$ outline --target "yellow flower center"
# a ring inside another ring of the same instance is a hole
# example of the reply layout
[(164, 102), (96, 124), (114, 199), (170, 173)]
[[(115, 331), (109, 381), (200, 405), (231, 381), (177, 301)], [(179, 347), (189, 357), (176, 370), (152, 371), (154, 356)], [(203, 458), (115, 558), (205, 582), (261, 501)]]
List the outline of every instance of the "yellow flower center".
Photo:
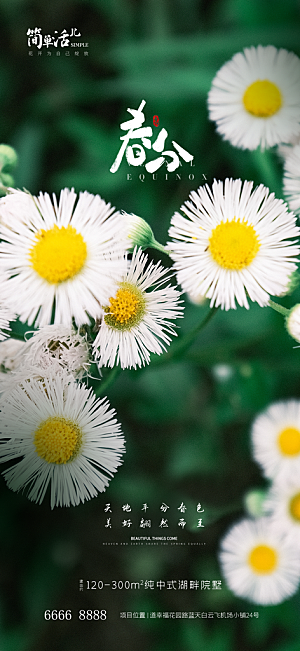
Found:
[(38, 455), (48, 463), (63, 464), (73, 460), (77, 455), (80, 449), (82, 438), (82, 434), (80, 429), (77, 424), (62, 417), (51, 417), (41, 423), (38, 428), (34, 433), (34, 444)]
[(111, 297), (109, 305), (103, 309), (107, 313), (104, 318), (107, 325), (120, 330), (128, 330), (139, 323), (144, 315), (146, 302), (142, 292), (137, 287), (126, 282), (122, 282), (117, 292), (115, 297)]
[(260, 247), (259, 241), (253, 226), (235, 218), (231, 221), (222, 222), (213, 229), (209, 242), (209, 250), (214, 260), (223, 268), (228, 269), (240, 270), (249, 265), (255, 257)]
[(293, 427), (288, 427), (281, 431), (277, 439), (280, 450), (283, 454), (289, 456), (298, 455), (300, 451), (300, 431)]
[(74, 277), (82, 268), (86, 260), (87, 254), (87, 246), (81, 234), (77, 232), (73, 226), (61, 227), (54, 225), (50, 230), (40, 230), (36, 236), (36, 242), (30, 251), (29, 258), (33, 269), (43, 278), (51, 284), (57, 284)]
[(249, 556), (249, 563), (253, 571), (259, 574), (267, 574), (272, 572), (276, 568), (277, 562), (277, 555), (276, 551), (272, 548), (266, 545), (259, 545), (253, 548)]
[(290, 513), (293, 519), (297, 521), (299, 524), (300, 520), (300, 493), (298, 493), (291, 499), (290, 504)]
[(250, 85), (246, 90), (243, 97), (243, 102), (246, 110), (253, 116), (261, 118), (266, 118), (275, 114), (282, 107), (282, 98), (280, 90), (274, 83), (267, 80), (257, 80)]

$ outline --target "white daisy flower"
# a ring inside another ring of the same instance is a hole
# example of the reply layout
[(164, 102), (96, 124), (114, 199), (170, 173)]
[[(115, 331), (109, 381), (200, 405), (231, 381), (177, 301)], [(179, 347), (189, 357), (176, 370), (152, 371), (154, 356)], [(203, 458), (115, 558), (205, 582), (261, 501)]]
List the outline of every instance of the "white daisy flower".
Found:
[(271, 488), (264, 503), (264, 512), (269, 515), (275, 527), (280, 531), (299, 544), (300, 540), (300, 482), (298, 473), (298, 477), (294, 475), (285, 478), (285, 482), (281, 482), (276, 479)]
[(300, 400), (290, 400), (289, 401), (279, 402), (273, 404), (257, 417), (253, 423), (251, 435), (252, 440), (253, 456), (255, 460), (261, 467), (265, 476), (270, 479), (275, 479), (281, 482), (285, 482), (288, 477), (295, 477), (299, 476), (300, 468)]
[(191, 193), (190, 198), (181, 208), (187, 218), (176, 212), (172, 218), (169, 234), (173, 241), (168, 244), (170, 255), (174, 261), (178, 280), (185, 292), (203, 295), (211, 299), (210, 305), (227, 309), (236, 307), (235, 298), (240, 306), (249, 307), (247, 297), (263, 306), (268, 304), (270, 295), (280, 295), (288, 289), (290, 275), (296, 269), (295, 258), (300, 249), (288, 239), (299, 236), (300, 230), (295, 224), (296, 219), (293, 213), (288, 213), (286, 204), (281, 200), (277, 200), (267, 188), (260, 184), (252, 193), (253, 182), (226, 179), (225, 183), (215, 180), (211, 189), (206, 185)]
[(49, 195), (40, 193), (39, 197), (32, 197), (25, 192), (11, 191), (9, 210), (16, 215), (7, 227), (7, 202), (0, 203), (0, 212), (4, 223), (0, 228), (0, 236), (3, 241), (0, 246), (0, 265), (9, 277), (6, 283), (5, 295), (23, 322), (34, 323), (41, 326), (49, 324), (54, 310), (54, 324), (72, 325), (73, 316), (77, 326), (89, 322), (88, 314), (97, 319), (100, 309), (99, 304), (108, 300), (115, 281), (122, 276), (125, 263), (119, 237), (120, 223), (120, 215), (99, 197), (85, 192), (80, 194), (75, 208), (76, 195), (74, 191), (66, 189), (61, 192), (59, 204), (54, 194), (52, 203)]
[(146, 267), (148, 257), (139, 250), (135, 249), (128, 265), (128, 270), (123, 279), (116, 287), (108, 305), (104, 307), (105, 314), (99, 327), (99, 331), (94, 343), (95, 356), (99, 366), (113, 366), (118, 363), (123, 368), (134, 368), (143, 366), (150, 361), (150, 353), (161, 354), (171, 342), (170, 335), (175, 336), (175, 331), (170, 321), (182, 316), (182, 307), (178, 305), (180, 292), (170, 285), (162, 287), (170, 278), (170, 270), (152, 262)]
[(64, 369), (78, 379), (87, 374), (91, 363), (90, 356), (90, 351), (86, 335), (82, 335), (71, 327), (62, 325), (50, 325), (41, 327), (38, 331), (34, 332), (32, 337), (26, 343), (25, 355), (27, 364), (37, 367), (42, 371), (47, 369), (51, 369), (53, 373), (58, 372)]
[(243, 52), (236, 53), (232, 59), (221, 67), (213, 81), (208, 97), (209, 118), (217, 123), (217, 130), (225, 140), (229, 140), (234, 146), (244, 149), (268, 148), (283, 142), (290, 142), (292, 138), (300, 134), (300, 60), (295, 54), (284, 49), (277, 49), (273, 46), (245, 48)]
[(234, 594), (255, 603), (264, 605), (281, 603), (296, 592), (300, 578), (300, 564), (299, 547), (287, 539), (271, 525), (270, 519), (265, 517), (257, 519), (245, 519), (232, 527), (221, 542), (220, 561), (227, 584)]
[(1, 401), (1, 436), (11, 440), (1, 442), (1, 462), (24, 458), (3, 473), (9, 488), (15, 491), (27, 489), (29, 499), (40, 504), (44, 499), (48, 486), (51, 490), (51, 507), (76, 505), (89, 499), (104, 491), (117, 468), (122, 462), (121, 457), (124, 451), (124, 438), (120, 432), (120, 427), (115, 418), (115, 411), (109, 408), (108, 401), (97, 399), (91, 389), (73, 382), (61, 375), (39, 381), (34, 380), (17, 386), (11, 394)]
[(292, 149), (290, 153), (286, 158), (284, 162), (284, 166), (283, 189), (288, 202), (291, 209), (300, 214), (300, 145), (297, 145)]

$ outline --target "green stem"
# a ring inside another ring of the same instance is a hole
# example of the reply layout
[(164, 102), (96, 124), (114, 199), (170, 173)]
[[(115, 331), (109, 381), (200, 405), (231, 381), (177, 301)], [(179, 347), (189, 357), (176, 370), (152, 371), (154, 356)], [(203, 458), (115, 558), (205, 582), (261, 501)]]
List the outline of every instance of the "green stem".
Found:
[(164, 253), (169, 256), (170, 254), (168, 250), (161, 244), (156, 240), (154, 239), (152, 243), (152, 248), (154, 248)]
[(114, 382), (121, 372), (121, 367), (119, 366), (115, 366), (110, 372), (108, 376), (105, 380), (101, 381), (97, 389), (95, 389), (95, 393), (97, 397), (99, 397), (103, 395), (107, 390)]
[(193, 329), (188, 333), (182, 337), (179, 341), (174, 341), (169, 351), (160, 357), (156, 356), (156, 357), (152, 359), (151, 364), (158, 364), (168, 362), (169, 360), (177, 358), (183, 354), (192, 344), (199, 333), (207, 324), (211, 319), (216, 312), (218, 311), (219, 307), (215, 308), (211, 308), (202, 321)]
[(288, 309), (278, 304), (270, 299), (269, 301), (269, 305), (270, 307), (284, 316), (288, 316), (290, 309)]

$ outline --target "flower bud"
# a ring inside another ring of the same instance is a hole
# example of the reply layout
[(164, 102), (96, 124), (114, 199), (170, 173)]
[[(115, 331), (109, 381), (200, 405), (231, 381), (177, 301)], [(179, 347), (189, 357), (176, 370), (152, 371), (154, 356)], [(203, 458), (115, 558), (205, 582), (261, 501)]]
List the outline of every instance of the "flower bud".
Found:
[(244, 504), (248, 515), (251, 517), (257, 518), (262, 516), (264, 512), (264, 503), (266, 496), (266, 491), (261, 489), (254, 489), (249, 491), (248, 491), (244, 498)]
[(15, 167), (18, 161), (18, 157), (16, 152), (15, 151), (11, 146), (3, 144), (0, 144), (0, 170), (10, 171), (11, 169)]
[(286, 328), (291, 337), (292, 337), (298, 342), (300, 342), (300, 304), (296, 304), (290, 311), (288, 315), (285, 320)]
[(149, 247), (152, 247), (155, 240), (153, 232), (149, 224), (143, 219), (134, 214), (130, 214), (123, 212), (122, 213), (123, 222), (125, 234), (129, 250), (134, 249), (135, 246), (145, 249)]

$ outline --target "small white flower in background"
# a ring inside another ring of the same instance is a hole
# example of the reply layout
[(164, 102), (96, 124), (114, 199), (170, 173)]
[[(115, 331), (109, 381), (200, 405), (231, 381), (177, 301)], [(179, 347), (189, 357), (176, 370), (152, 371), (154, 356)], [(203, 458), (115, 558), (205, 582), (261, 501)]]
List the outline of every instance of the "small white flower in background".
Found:
[(0, 342), (0, 365), (4, 370), (5, 372), (14, 371), (18, 369), (20, 365), (23, 361), (23, 357), (26, 346), (26, 344), (24, 341), (11, 338), (5, 340)]
[(265, 476), (270, 479), (283, 483), (290, 477), (298, 477), (300, 473), (300, 400), (289, 400), (271, 404), (265, 411), (258, 415), (253, 424), (251, 435), (252, 440), (253, 456), (255, 460), (261, 467)]
[(294, 594), (297, 590), (300, 578), (300, 563), (299, 546), (289, 540), (271, 524), (270, 518), (264, 517), (257, 519), (246, 519), (234, 525), (225, 536), (221, 543), (220, 562), (227, 584), (234, 594), (257, 604), (267, 605), (280, 603)]
[(191, 291), (187, 293), (187, 297), (188, 299), (192, 304), (200, 306), (201, 305), (205, 304), (206, 300), (206, 297), (199, 293), (192, 291)]
[(269, 515), (272, 522), (279, 532), (284, 533), (292, 541), (297, 542), (299, 547), (300, 539), (300, 481), (299, 477), (294, 476), (290, 477), (287, 476), (285, 482), (279, 482), (275, 480), (270, 490), (264, 503), (264, 512)]
[(49, 486), (51, 507), (76, 505), (92, 498), (105, 490), (118, 467), (122, 462), (122, 455), (125, 451), (123, 437), (113, 409), (109, 409), (109, 405), (106, 399), (97, 399), (92, 390), (71, 380), (70, 377), (56, 376), (39, 381), (34, 379), (18, 386), (0, 402), (1, 412), (1, 436), (10, 440), (1, 442), (1, 462), (12, 461), (24, 457), (3, 473), (8, 487), (14, 491), (27, 490), (28, 498), (40, 504), (44, 498)]
[[(73, 190), (63, 189), (60, 195), (59, 204), (54, 194), (52, 203), (49, 195), (40, 193), (39, 197), (32, 197), (25, 192), (11, 190), (11, 195), (0, 202), (0, 216), (3, 223), (0, 226), (0, 266), (9, 278), (5, 282), (5, 296), (22, 321), (29, 324), (46, 325), (51, 322), (52, 313), (54, 309), (54, 323), (72, 326), (72, 317), (78, 327), (89, 322), (89, 315), (96, 319), (101, 312), (99, 304), (108, 300), (115, 282), (121, 277), (126, 267), (124, 256), (124, 248), (120, 241), (120, 215), (99, 197), (85, 192), (80, 194), (76, 205), (76, 194)], [(9, 226), (4, 225), (9, 221)]]
[(227, 310), (236, 307), (235, 299), (242, 306), (249, 308), (248, 298), (262, 306), (267, 305), (271, 294), (278, 297), (288, 289), (290, 276), (297, 267), (295, 263), (300, 249), (289, 239), (299, 236), (300, 230), (295, 224), (296, 219), (293, 213), (289, 213), (284, 202), (275, 198), (264, 185), (260, 185), (252, 191), (253, 183), (246, 181), (227, 179), (223, 182), (215, 180), (211, 190), (207, 184), (190, 193), (190, 200), (185, 202), (181, 209), (186, 217), (177, 212), (172, 216), (169, 234), (172, 239), (167, 246), (177, 272), (177, 279), (185, 292), (198, 293), (211, 299), (210, 305)]
[(170, 321), (182, 316), (183, 309), (179, 304), (180, 292), (171, 285), (164, 286), (170, 279), (170, 270), (152, 262), (147, 265), (148, 257), (139, 249), (133, 252), (132, 260), (128, 262), (128, 270), (122, 281), (116, 286), (108, 305), (104, 306), (104, 314), (94, 344), (95, 358), (99, 365), (112, 367), (116, 364), (120, 364), (122, 368), (134, 368), (143, 366), (150, 361), (150, 353), (161, 354), (171, 342), (171, 337), (176, 335), (174, 328)]
[(285, 321), (286, 328), (288, 332), (296, 341), (300, 342), (300, 304), (296, 304), (291, 310)]
[(208, 97), (209, 118), (217, 123), (217, 131), (234, 146), (244, 149), (268, 148), (281, 143), (289, 143), (293, 137), (300, 135), (300, 60), (295, 54), (284, 49), (277, 49), (271, 45), (264, 47), (260, 45), (256, 47), (245, 48), (243, 52), (236, 53), (232, 59), (224, 64), (218, 72), (213, 81)]
[(234, 368), (228, 364), (216, 364), (212, 367), (212, 371), (213, 375), (217, 381), (221, 382), (226, 382), (231, 378), (233, 377), (234, 373)]
[(64, 369), (79, 379), (88, 373), (91, 362), (90, 357), (90, 352), (86, 337), (77, 332), (71, 327), (60, 325), (49, 325), (41, 327), (38, 331), (34, 332), (31, 338), (27, 340), (25, 352), (27, 363), (32, 366), (35, 366), (41, 370), (52, 369), (53, 373), (58, 372)]
[(300, 145), (296, 145), (291, 151), (289, 155), (285, 158), (284, 165), (283, 190), (290, 207), (293, 210), (299, 214), (300, 212)]

